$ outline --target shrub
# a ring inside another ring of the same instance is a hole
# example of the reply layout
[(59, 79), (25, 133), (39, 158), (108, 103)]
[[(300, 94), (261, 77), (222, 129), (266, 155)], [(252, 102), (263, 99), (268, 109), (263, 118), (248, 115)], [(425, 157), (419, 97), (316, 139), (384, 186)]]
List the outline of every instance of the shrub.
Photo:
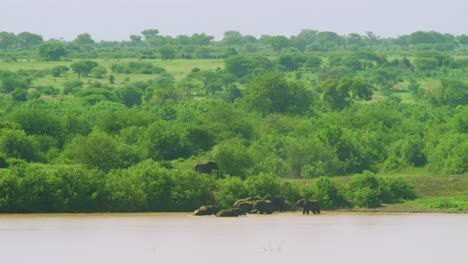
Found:
[(56, 77), (60, 77), (60, 76), (70, 70), (69, 69), (67, 66), (63, 65), (58, 65), (60, 66), (55, 66), (55, 67), (51, 69), (51, 72), (52, 76)]
[(244, 198), (248, 196), (248, 191), (246, 185), (242, 179), (238, 177), (227, 176), (226, 178), (222, 179), (217, 182), (217, 188), (216, 201), (218, 205), (222, 208), (228, 208), (232, 207), (235, 201), (239, 199)]
[(313, 187), (314, 193), (315, 198), (319, 200), (322, 207), (326, 209), (333, 209), (346, 207), (350, 206), (345, 197), (343, 188), (334, 180), (327, 177), (320, 177), (313, 182)]
[(245, 181), (247, 188), (249, 196), (257, 196), (262, 197), (266, 195), (275, 195), (280, 193), (280, 182), (278, 177), (271, 174), (262, 174), (257, 175), (253, 176), (249, 176)]
[(83, 83), (81, 80), (75, 79), (76, 80), (71, 80), (67, 81), (64, 83), (63, 94), (67, 95), (68, 94), (75, 94), (82, 89)]

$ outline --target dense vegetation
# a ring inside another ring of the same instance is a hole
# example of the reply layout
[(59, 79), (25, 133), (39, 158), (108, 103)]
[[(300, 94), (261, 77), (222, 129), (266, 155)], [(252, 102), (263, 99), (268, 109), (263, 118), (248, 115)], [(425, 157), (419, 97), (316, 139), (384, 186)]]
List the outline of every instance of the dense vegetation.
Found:
[[(416, 168), (433, 175), (463, 174), (468, 171), (468, 87), (466, 71), (468, 64), (468, 35), (456, 36), (434, 32), (418, 32), (396, 38), (380, 38), (369, 32), (364, 36), (356, 34), (341, 36), (334, 33), (305, 30), (296, 36), (264, 36), (257, 38), (229, 30), (219, 42), (204, 34), (172, 37), (159, 35), (159, 30), (150, 29), (129, 37), (129, 41), (95, 42), (89, 34), (78, 35), (74, 41), (43, 40), (41, 36), (27, 32), (17, 34), (0, 31), (0, 180), (0, 212), (179, 211), (189, 211), (203, 204), (215, 203), (227, 208), (236, 199), (251, 195), (281, 194), (291, 201), (305, 196), (319, 198), (325, 208), (373, 207), (414, 198), (416, 194), (404, 180), (375, 175)], [(191, 169), (193, 162), (215, 160), (220, 168), (220, 174), (200, 174)], [(332, 176), (354, 175), (353, 179), (345, 183)]]

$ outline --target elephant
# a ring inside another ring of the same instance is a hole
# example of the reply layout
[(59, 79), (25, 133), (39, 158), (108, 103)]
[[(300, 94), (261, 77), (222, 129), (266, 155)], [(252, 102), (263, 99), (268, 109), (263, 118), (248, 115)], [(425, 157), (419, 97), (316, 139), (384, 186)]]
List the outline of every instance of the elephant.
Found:
[(299, 200), (295, 203), (294, 208), (298, 207), (302, 207), (303, 209), (303, 214), (309, 214), (309, 211), (312, 211), (314, 215), (315, 213), (320, 214), (320, 204), (318, 200), (312, 200), (304, 198)]
[(243, 211), (237, 208), (232, 208), (230, 209), (225, 209), (220, 211), (215, 215), (218, 217), (236, 217), (241, 215), (245, 215), (246, 213)]
[(288, 207), (288, 206), (285, 201), (281, 196), (277, 195), (274, 196), (268, 195), (264, 197), (263, 200), (270, 200), (272, 204), (274, 212), (275, 211), (287, 211)]
[(255, 201), (242, 201), (236, 204), (236, 208), (237, 208), (247, 213), (251, 212), (255, 203)]
[(216, 162), (212, 161), (209, 161), (205, 162), (193, 163), (192, 169), (200, 173), (203, 173), (210, 174), (214, 171), (218, 172), (219, 170), (218, 164)]
[(206, 206), (202, 206), (196, 210), (195, 210), (193, 214), (196, 216), (200, 216), (209, 215), (215, 214), (219, 212), (219, 208), (217, 206), (213, 205), (204, 205)]
[(272, 214), (273, 210), (273, 206), (271, 201), (269, 200), (256, 200), (253, 207), (251, 213), (256, 214), (256, 213), (263, 214)]
[(233, 206), (236, 207), (238, 207), (239, 203), (253, 201), (259, 200), (259, 198), (257, 197), (248, 197), (246, 198), (237, 200), (234, 204)]

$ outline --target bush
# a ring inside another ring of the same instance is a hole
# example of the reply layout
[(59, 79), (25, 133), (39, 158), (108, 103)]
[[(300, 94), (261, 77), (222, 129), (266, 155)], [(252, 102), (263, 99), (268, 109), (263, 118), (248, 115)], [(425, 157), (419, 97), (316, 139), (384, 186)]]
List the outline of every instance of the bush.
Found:
[(60, 66), (55, 66), (55, 67), (51, 69), (51, 72), (52, 76), (56, 77), (60, 77), (63, 74), (69, 71), (69, 68), (67, 66), (63, 65), (58, 65)]
[(381, 206), (381, 202), (379, 198), (381, 194), (380, 184), (376, 176), (372, 172), (366, 171), (359, 175), (355, 175), (352, 180), (348, 187), (349, 195), (353, 204), (353, 206), (358, 207), (373, 208)]
[(262, 174), (257, 175), (253, 176), (249, 176), (245, 181), (247, 188), (249, 196), (256, 196), (263, 197), (267, 195), (275, 195), (280, 193), (280, 181), (278, 177), (271, 174)]
[(217, 188), (216, 201), (218, 205), (222, 208), (231, 208), (236, 200), (247, 197), (249, 194), (245, 183), (240, 177), (235, 177), (227, 176), (226, 178), (222, 179), (217, 182)]
[(245, 178), (249, 169), (254, 166), (252, 158), (248, 151), (248, 149), (244, 146), (237, 140), (234, 140), (229, 142), (225, 142), (217, 145), (214, 151), (214, 158), (218, 164), (222, 172), (229, 175), (234, 176), (238, 176), (242, 178)]
[(63, 94), (67, 95), (68, 94), (75, 94), (82, 89), (83, 83), (81, 80), (75, 79), (76, 80), (71, 80), (67, 81), (64, 83)]
[(320, 177), (313, 182), (314, 197), (319, 200), (322, 208), (329, 209), (333, 209), (347, 207), (349, 206), (349, 204), (345, 197), (343, 188), (334, 180), (327, 177)]
[(200, 174), (191, 170), (174, 174), (173, 178), (175, 183), (170, 195), (171, 199), (172, 211), (192, 211), (203, 205), (214, 204), (215, 200), (214, 194), (214, 190), (216, 186), (215, 181), (215, 175)]
[(414, 199), (416, 196), (411, 186), (399, 179), (390, 179), (380, 178), (371, 172), (365, 170), (362, 174), (354, 176), (347, 189), (349, 198), (352, 200), (353, 206), (358, 207), (373, 208), (381, 206), (382, 203), (393, 203), (400, 202), (406, 199)]

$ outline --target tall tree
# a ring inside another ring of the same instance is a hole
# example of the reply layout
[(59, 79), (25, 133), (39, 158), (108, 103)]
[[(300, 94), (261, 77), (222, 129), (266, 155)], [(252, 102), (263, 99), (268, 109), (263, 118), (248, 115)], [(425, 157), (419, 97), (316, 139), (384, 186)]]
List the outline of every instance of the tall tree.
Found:
[(37, 45), (43, 42), (43, 40), (42, 36), (38, 35), (28, 32), (22, 32), (18, 34), (17, 37), (19, 43), (23, 48), (28, 49)]
[(6, 51), (10, 48), (11, 48), (15, 45), (17, 41), (17, 36), (16, 38), (15, 34), (8, 32), (0, 32), (0, 48), (5, 50)]
[(264, 38), (267, 44), (268, 43), (276, 52), (280, 52), (281, 50), (290, 46), (290, 44), (289, 39), (284, 36), (267, 36)]
[(358, 100), (370, 100), (373, 93), (371, 88), (369, 84), (360, 80), (346, 79), (337, 80), (331, 79), (321, 83), (320, 87), (322, 91), (321, 97), (323, 103), (328, 109), (333, 110), (341, 110), (349, 106)]
[(78, 45), (82, 46), (89, 45), (94, 45), (95, 43), (95, 41), (94, 41), (89, 33), (84, 33), (79, 35), (74, 39), (73, 43), (74, 42)]
[(89, 74), (93, 69), (94, 68), (98, 66), (98, 64), (94, 61), (87, 60), (83, 60), (74, 63), (70, 65), (70, 67), (78, 76), (79, 79), (81, 75), (88, 76)]
[(285, 76), (279, 73), (267, 73), (256, 78), (250, 83), (245, 100), (246, 105), (249, 110), (255, 110), (262, 113), (278, 113), (303, 114), (308, 111), (313, 99), (311, 92), (307, 90), (305, 86), (298, 82), (288, 81)]
[(140, 44), (142, 41), (142, 37), (137, 35), (130, 35), (130, 39), (134, 47), (137, 47), (139, 43)]
[(147, 30), (143, 30), (141, 33), (144, 37), (146, 42), (148, 42), (151, 38), (155, 37), (159, 34), (159, 30), (157, 29), (145, 29)]
[(61, 42), (55, 41), (46, 41), (48, 42), (43, 42), (38, 48), (39, 56), (43, 59), (49, 61), (58, 61), (61, 57), (65, 55), (66, 51), (64, 46)]

